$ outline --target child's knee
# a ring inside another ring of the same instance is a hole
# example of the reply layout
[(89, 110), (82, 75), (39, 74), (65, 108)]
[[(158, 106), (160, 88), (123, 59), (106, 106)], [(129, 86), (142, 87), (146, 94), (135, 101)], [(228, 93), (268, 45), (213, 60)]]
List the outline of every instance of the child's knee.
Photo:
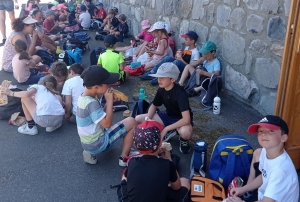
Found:
[(181, 127), (178, 132), (181, 138), (186, 139), (184, 140), (188, 140), (191, 139), (192, 135), (192, 127), (185, 126), (187, 127)]
[(130, 130), (130, 129), (135, 127), (137, 125), (136, 120), (132, 117), (127, 117), (127, 118), (123, 120), (123, 124), (124, 124), (126, 128)]
[(145, 117), (148, 115), (146, 114), (140, 114), (142, 115), (138, 115), (135, 117), (135, 121), (138, 123), (142, 123), (145, 119)]

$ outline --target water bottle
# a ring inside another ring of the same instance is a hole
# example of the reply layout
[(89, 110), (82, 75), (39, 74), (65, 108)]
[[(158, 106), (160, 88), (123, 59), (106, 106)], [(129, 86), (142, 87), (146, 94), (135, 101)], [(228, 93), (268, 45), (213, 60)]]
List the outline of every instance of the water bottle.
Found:
[(216, 114), (220, 114), (221, 102), (220, 96), (219, 98), (217, 95), (214, 99), (213, 108), (213, 113)]
[(133, 62), (137, 62), (137, 56), (135, 55), (134, 54), (132, 58)]
[(60, 54), (62, 52), (60, 48), (60, 46), (57, 46), (56, 50), (56, 54)]
[(145, 92), (143, 88), (141, 88), (139, 92), (139, 99), (142, 100), (146, 99), (147, 97), (145, 94)]
[(66, 48), (67, 50), (71, 50), (72, 49), (72, 45), (68, 39), (66, 43)]

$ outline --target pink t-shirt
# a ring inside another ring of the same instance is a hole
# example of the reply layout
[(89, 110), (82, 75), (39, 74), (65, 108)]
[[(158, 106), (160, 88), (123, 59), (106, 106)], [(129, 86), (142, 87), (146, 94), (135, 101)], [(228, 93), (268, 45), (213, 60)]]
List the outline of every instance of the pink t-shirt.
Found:
[(157, 65), (168, 53), (168, 39), (166, 38), (162, 38), (160, 41), (166, 40), (167, 42), (167, 43), (166, 47), (161, 47), (163, 46), (159, 43), (157, 48), (156, 51), (160, 51), (162, 48), (164, 51), (162, 55), (160, 55), (154, 54), (152, 58), (152, 59), (151, 63), (155, 65)]
[(30, 69), (28, 65), (29, 64), (29, 60), (23, 59), (24, 60), (19, 60), (19, 58), (20, 54), (17, 54), (13, 57), (12, 62), (13, 74), (15, 79), (20, 83), (23, 83), (27, 81), (30, 76)]
[(139, 38), (140, 37), (144, 40), (150, 42), (154, 40), (154, 36), (150, 33), (145, 30), (144, 30), (139, 34)]

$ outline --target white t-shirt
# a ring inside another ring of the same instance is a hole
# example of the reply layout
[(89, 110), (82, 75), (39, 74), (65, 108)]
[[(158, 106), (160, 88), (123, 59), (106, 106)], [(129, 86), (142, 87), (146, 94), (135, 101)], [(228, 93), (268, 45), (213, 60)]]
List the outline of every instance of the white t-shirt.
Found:
[[(190, 50), (192, 52), (190, 62), (189, 64), (193, 64), (192, 63), (200, 58), (200, 54), (197, 48), (195, 47), (194, 49)], [(185, 50), (189, 50), (189, 49), (188, 45), (185, 49)]]
[(90, 16), (89, 12), (84, 12), (79, 15), (79, 20), (81, 20), (81, 26), (84, 28), (89, 28), (91, 24), (91, 14)]
[(55, 95), (49, 91), (47, 89), (45, 86), (36, 84), (37, 85), (33, 85), (29, 88), (35, 88), (37, 91), (34, 97), (36, 104), (36, 113), (38, 116), (45, 115), (64, 115), (65, 112), (61, 104), (56, 95)]
[(84, 92), (85, 88), (83, 85), (83, 79), (79, 76), (75, 76), (75, 77), (68, 79), (64, 84), (62, 92), (62, 95), (71, 95), (72, 97), (72, 103), (73, 107), (72, 110), (73, 114), (76, 115), (78, 99), (80, 95)]
[(262, 173), (262, 178), (263, 182), (262, 186), (258, 190), (258, 200), (262, 200), (263, 196), (268, 197), (278, 202), (298, 202), (299, 194), (299, 190), (298, 177), (293, 163), (286, 151), (281, 155), (273, 159), (267, 159), (266, 152), (265, 148), (263, 148), (260, 156), (259, 163), (259, 169)]

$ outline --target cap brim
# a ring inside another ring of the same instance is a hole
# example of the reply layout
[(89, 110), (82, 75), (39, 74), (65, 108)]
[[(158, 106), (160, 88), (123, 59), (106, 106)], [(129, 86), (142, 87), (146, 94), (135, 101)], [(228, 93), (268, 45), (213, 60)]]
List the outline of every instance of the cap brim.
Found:
[(209, 53), (210, 51), (211, 50), (203, 49), (201, 48), (199, 51), (200, 53), (205, 54)]
[(101, 83), (104, 84), (113, 84), (119, 81), (120, 77), (120, 74), (118, 73), (110, 73), (110, 75), (106, 80)]
[(155, 29), (156, 28), (151, 28), (147, 31), (149, 32), (153, 32)]
[(272, 124), (266, 123), (256, 123), (258, 124), (253, 124), (248, 127), (248, 132), (249, 134), (253, 134), (257, 133), (258, 127), (261, 126), (269, 129), (270, 130), (276, 130), (280, 129), (280, 127)]
[(166, 75), (156, 74), (149, 74), (149, 76), (154, 77), (158, 77), (156, 78), (162, 77), (166, 77)]
[(179, 35), (184, 38), (188, 38), (189, 36), (185, 34), (181, 34), (183, 35)]
[(152, 27), (149, 25), (144, 25), (146, 26), (142, 26), (142, 29), (146, 29)]

